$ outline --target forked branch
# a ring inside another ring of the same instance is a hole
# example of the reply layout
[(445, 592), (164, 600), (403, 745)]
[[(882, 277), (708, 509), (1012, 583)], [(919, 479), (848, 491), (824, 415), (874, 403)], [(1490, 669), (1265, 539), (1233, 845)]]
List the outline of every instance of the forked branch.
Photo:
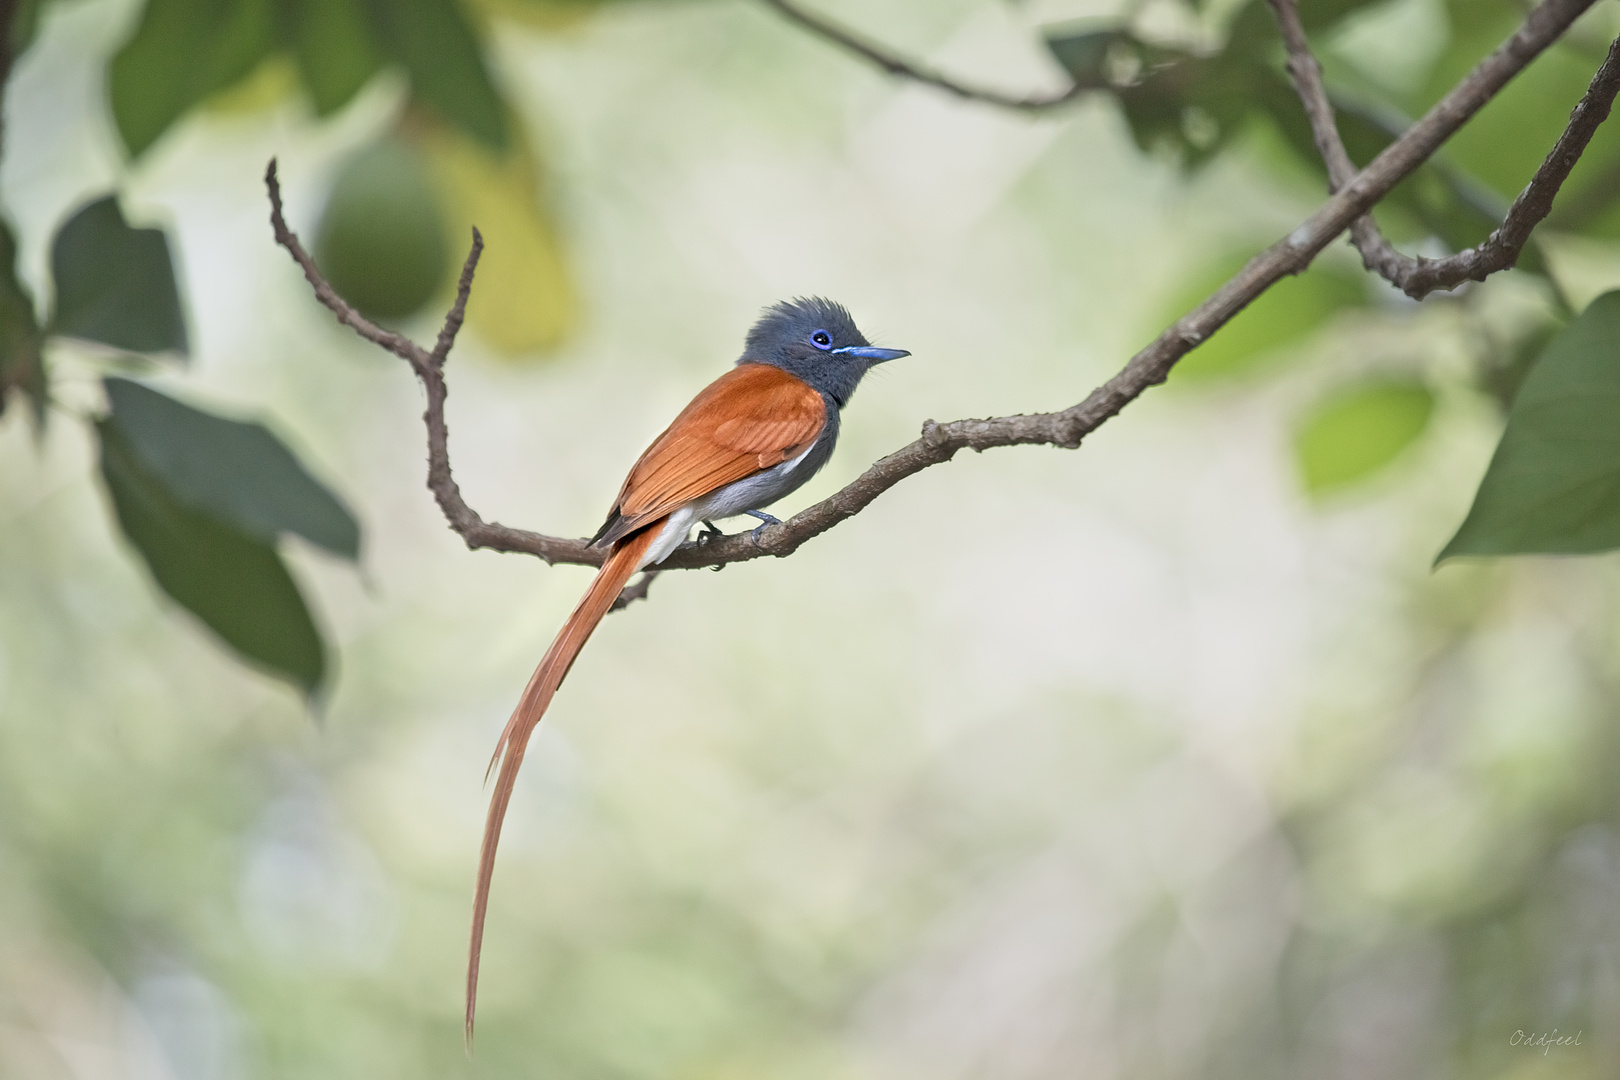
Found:
[[(1531, 180), (1512, 205), (1502, 223), (1483, 243), (1439, 260), (1403, 256), (1385, 238), (1369, 214), (1352, 223), (1351, 236), (1368, 270), (1378, 273), (1416, 300), (1434, 291), (1452, 289), (1467, 281), (1482, 281), (1491, 274), (1515, 265), (1534, 228), (1550, 214), (1555, 196), (1609, 112), (1620, 86), (1620, 42), (1617, 38), (1574, 111), (1567, 126)], [(1288, 54), (1288, 70), (1309, 120), (1315, 144), (1328, 170), (1330, 191), (1337, 191), (1357, 174), (1341, 138), (1320, 65), (1311, 51), (1298, 13), (1298, 0), (1271, 0)]]
[[(853, 483), (781, 524), (676, 550), (659, 569), (715, 566), (767, 556), (781, 557), (860, 511), (900, 480), (951, 458), (960, 450), (1038, 444), (1072, 448), (1151, 386), (1162, 383), (1176, 363), (1281, 278), (1301, 272), (1325, 248), (1422, 163), (1520, 71), (1568, 28), (1596, 0), (1545, 0), (1528, 15), (1522, 27), (1363, 169), (1342, 181), (1328, 201), (1287, 236), (1259, 254), (1209, 298), (1166, 330), (1080, 403), (1056, 412), (924, 424), (920, 438), (872, 465)], [(601, 554), (582, 540), (563, 539), (487, 523), (467, 505), (451, 477), (443, 412), (445, 397), (443, 364), (461, 322), (482, 242), (476, 233), (455, 301), (433, 354), (402, 337), (373, 325), (334, 293), (284, 222), (273, 161), (266, 175), (276, 238), (300, 265), (322, 303), (356, 332), (409, 362), (426, 387), (430, 487), (452, 528), (473, 548), (533, 554), (551, 563), (600, 564)]]
[(422, 382), (428, 399), (424, 419), (428, 433), (428, 485), (449, 523), (471, 548), (531, 554), (550, 562), (601, 564), (602, 553), (590, 550), (584, 541), (562, 539), (485, 521), (465, 501), (452, 475), (447, 448), (448, 436), (444, 413), (447, 390), (442, 369), (463, 321), (475, 270), (484, 245), (481, 235), (474, 228), (472, 245), (460, 276), (456, 297), (441, 329), (432, 353), (403, 336), (377, 326), (345, 301), (326, 280), (285, 221), (275, 159), (270, 160), (265, 177), (271, 208), (271, 223), (276, 241), (289, 251), (312, 286), (317, 299), (343, 323), (361, 336), (406, 361)]

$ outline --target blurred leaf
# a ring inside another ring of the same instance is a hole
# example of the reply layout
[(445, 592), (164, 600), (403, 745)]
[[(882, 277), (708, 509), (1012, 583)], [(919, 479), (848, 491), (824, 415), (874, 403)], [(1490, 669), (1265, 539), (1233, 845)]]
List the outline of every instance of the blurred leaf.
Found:
[(97, 423), (101, 471), (120, 526), (145, 561), (161, 589), (193, 613), (245, 659), (293, 682), (309, 695), (322, 685), (326, 673), (325, 647), (298, 590), (273, 546), (248, 536), (209, 515), (185, 506), (147, 469), (125, 439), (116, 415)]
[(0, 415), (4, 412), (11, 390), (15, 388), (27, 395), (31, 402), (37, 427), (43, 426), (46, 414), (47, 384), (41, 348), (43, 336), (38, 324), (32, 299), (15, 275), (16, 245), (8, 225), (0, 221)]
[(1563, 329), (1565, 324), (1550, 319), (1536, 323), (1526, 332), (1505, 344), (1491, 343), (1480, 359), (1479, 377), (1482, 388), (1494, 397), (1504, 411), (1509, 409), (1530, 370), (1543, 353), (1554, 336)]
[[(1112, 89), (1139, 148), (1146, 152), (1169, 146), (1189, 170), (1212, 160), (1241, 130), (1256, 107), (1263, 106), (1271, 88), (1279, 79), (1274, 58), (1280, 40), (1273, 13), (1264, 0), (1248, 0), (1233, 17), (1222, 50), (1210, 55), (1196, 55), (1151, 45), (1122, 31), (1092, 29), (1075, 33), (1048, 35), (1047, 46), (1079, 84)], [(1301, 16), (1307, 28), (1319, 31), (1370, 0), (1320, 0), (1302, 5)], [(1127, 79), (1117, 78), (1120, 69), (1137, 71)], [(1296, 99), (1290, 108), (1304, 118)]]
[(1254, 99), (1259, 69), (1239, 57), (1224, 54), (1214, 58), (1188, 57), (1153, 69), (1139, 81), (1114, 91), (1138, 147), (1146, 153), (1162, 146), (1170, 146), (1189, 170), (1212, 160), (1241, 129)]
[(491, 348), (509, 355), (530, 354), (557, 346), (574, 330), (578, 319), (578, 303), (556, 226), (543, 205), (538, 163), (526, 139), (514, 139), (513, 148), (500, 155), (451, 128), (429, 122), (415, 126), (415, 133), (445, 197), (445, 205), (456, 236), (470, 243), (471, 228), (476, 224), (487, 242), (467, 311), (468, 322)]
[(1382, 378), (1339, 389), (1315, 405), (1298, 429), (1294, 448), (1306, 489), (1317, 495), (1363, 480), (1392, 462), (1424, 433), (1435, 405), (1432, 392), (1419, 381)]
[[(1568, 121), (1571, 110), (1582, 97), (1600, 60), (1561, 40), (1534, 61), (1452, 138), (1445, 150), (1446, 160), (1474, 175), (1504, 201), (1516, 196), (1545, 158)], [(1606, 122), (1598, 131), (1559, 194), (1548, 226), (1611, 238), (1620, 236), (1620, 131)], [(1523, 17), (1523, 5), (1511, 0), (1448, 0), (1447, 7), (1452, 29), (1451, 41), (1431, 72), (1427, 84), (1409, 106), (1414, 113), (1429, 106), (1512, 33)]]
[(167, 241), (162, 229), (130, 227), (123, 218), (116, 196), (110, 195), (81, 207), (60, 229), (52, 245), (52, 267), (57, 304), (48, 329), (50, 333), (86, 339), (133, 352), (187, 352), (187, 336)]
[(558, 30), (571, 28), (586, 19), (598, 8), (621, 0), (469, 0), (483, 16), (501, 18), (541, 30)]
[[(1300, 7), (1301, 21), (1307, 32), (1317, 32), (1328, 28), (1343, 18), (1360, 9), (1387, 2), (1387, 0), (1302, 0)], [(1257, 6), (1263, 6), (1260, 0), (1250, 0)]]
[[(1499, 217), (1486, 206), (1497, 198), (1461, 171), (1427, 162), (1398, 184), (1374, 212), (1382, 227), (1396, 237), (1418, 238), (1433, 235), (1454, 251), (1478, 244), (1499, 224)], [(1299, 163), (1326, 180), (1326, 172), (1299, 99), (1282, 73), (1270, 71), (1257, 84), (1256, 105), (1271, 121)], [(1407, 125), (1387, 109), (1340, 97), (1336, 102), (1338, 127), (1352, 161), (1363, 166), (1376, 157)], [(1539, 251), (1527, 248), (1520, 261), (1520, 268), (1543, 273)]]
[(1602, 295), (1555, 338), (1529, 372), (1511, 406), (1505, 430), (1465, 521), (1435, 561), (1455, 556), (1536, 553), (1590, 553), (1620, 547), (1620, 399), (1620, 291)]
[[(1445, 158), (1478, 178), (1504, 200), (1511, 200), (1530, 180), (1567, 125), (1571, 111), (1583, 96), (1597, 65), (1569, 49), (1554, 46), (1539, 57), (1482, 108), (1447, 144)], [(1613, 145), (1603, 157), (1614, 161)]]
[(1110, 53), (1117, 45), (1128, 48), (1132, 46), (1130, 37), (1116, 27), (1049, 34), (1044, 41), (1052, 55), (1078, 85), (1101, 88), (1109, 87), (1112, 81), (1109, 74)]
[[(1176, 366), (1177, 379), (1239, 375), (1250, 371), (1269, 355), (1305, 339), (1340, 311), (1369, 303), (1365, 279), (1357, 272), (1318, 262), (1300, 275), (1281, 279)], [(1181, 290), (1156, 323), (1161, 326), (1187, 313), (1237, 273), (1247, 261), (1247, 254), (1231, 256), (1208, 268)]]
[(170, 497), (192, 510), (202, 512), (264, 543), (272, 544), (284, 533), (294, 533), (336, 554), (355, 560), (359, 552), (359, 527), (349, 510), (325, 486), (311, 476), (282, 441), (260, 423), (235, 421), (197, 410), (139, 383), (116, 377), (104, 380), (114, 422), (125, 447), (135, 456), (144, 474), (161, 484)]
[(417, 311), (435, 294), (446, 275), (448, 252), (440, 200), (419, 149), (399, 139), (386, 139), (356, 153), (341, 168), (322, 215), (315, 239), (315, 259), (332, 285), (349, 303), (368, 315), (384, 319), (402, 318)]
[(213, 94), (196, 106), (197, 111), (216, 116), (247, 117), (275, 107), (305, 92), (302, 76), (293, 57), (287, 52), (276, 52), (254, 68), (246, 77)]
[(141, 155), (186, 111), (210, 95), (233, 84), (249, 74), (275, 47), (276, 37), (271, 0), (148, 0), (135, 33), (109, 64), (108, 82), (115, 124), (131, 156)]
[(12, 15), (9, 38), (9, 47), (13, 58), (19, 57), (31, 46), (37, 33), (41, 16), (47, 0), (18, 0)]
[(509, 138), (503, 104), (490, 79), (478, 38), (455, 0), (370, 0), (373, 15), (386, 49), (408, 70), (414, 98), (434, 111), (437, 115), (495, 150), (505, 150)]
[(1436, 60), (1423, 87), (1408, 105), (1413, 113), (1429, 108), (1477, 65), (1479, 61), (1514, 33), (1524, 18), (1525, 6), (1520, 0), (1444, 0), (1450, 34), (1445, 49)]
[[(1329, 25), (1345, 15), (1359, 8), (1382, 2), (1385, 0), (1304, 0), (1300, 5), (1301, 21), (1307, 30), (1317, 30)], [(1196, 8), (1207, 8), (1212, 0), (1191, 0)], [(1250, 0), (1250, 6), (1263, 6), (1262, 0)]]
[(324, 117), (338, 110), (349, 101), (383, 65), (384, 59), (364, 0), (290, 0), (284, 11), (288, 35), (303, 83), (309, 92), (317, 114)]

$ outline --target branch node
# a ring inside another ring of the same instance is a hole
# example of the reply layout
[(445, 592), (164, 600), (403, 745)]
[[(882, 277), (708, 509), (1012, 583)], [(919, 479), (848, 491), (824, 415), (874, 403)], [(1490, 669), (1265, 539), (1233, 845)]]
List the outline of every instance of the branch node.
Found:
[[(1365, 268), (1382, 276), (1413, 299), (1420, 300), (1435, 290), (1449, 290), (1514, 266), (1533, 229), (1549, 214), (1556, 194), (1587, 147), (1598, 125), (1608, 116), (1620, 84), (1620, 41), (1618, 37), (1571, 115), (1569, 123), (1499, 227), (1481, 244), (1440, 260), (1404, 256), (1389, 243), (1371, 217), (1365, 215), (1352, 224), (1351, 240), (1361, 253)], [(1298, 13), (1298, 0), (1270, 0), (1288, 53), (1287, 68), (1310, 123), (1315, 144), (1328, 171), (1330, 192), (1339, 193), (1362, 182), (1368, 171), (1356, 172), (1337, 128), (1333, 104), (1324, 84), (1322, 69), (1311, 51)], [(1532, 24), (1546, 20), (1558, 22), (1591, 6), (1588, 0), (1546, 1), (1531, 13), (1523, 27), (1498, 53), (1512, 57), (1516, 67), (1521, 67), (1544, 46), (1526, 39)], [(1289, 238), (1289, 245), (1303, 249), (1312, 242), (1304, 226)], [(1478, 69), (1458, 86), (1459, 90), (1477, 81)]]

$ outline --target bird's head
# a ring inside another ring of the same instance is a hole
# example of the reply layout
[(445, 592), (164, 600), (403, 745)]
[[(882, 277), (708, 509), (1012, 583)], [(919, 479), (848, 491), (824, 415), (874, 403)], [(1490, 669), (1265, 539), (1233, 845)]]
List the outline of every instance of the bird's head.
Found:
[(871, 346), (842, 305), (816, 296), (781, 302), (767, 308), (748, 333), (740, 363), (765, 363), (784, 369), (835, 400), (842, 408), (868, 369), (881, 362), (909, 355), (908, 351)]

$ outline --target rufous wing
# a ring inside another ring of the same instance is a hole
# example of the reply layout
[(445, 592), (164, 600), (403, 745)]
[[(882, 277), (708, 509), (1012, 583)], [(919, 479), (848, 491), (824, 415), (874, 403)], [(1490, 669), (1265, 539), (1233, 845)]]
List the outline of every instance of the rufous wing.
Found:
[(620, 518), (613, 531), (621, 535), (734, 482), (787, 461), (808, 450), (826, 426), (826, 406), (820, 394), (803, 381), (777, 367), (746, 362), (732, 369), (698, 394), (638, 460), (626, 480), (613, 510)]

